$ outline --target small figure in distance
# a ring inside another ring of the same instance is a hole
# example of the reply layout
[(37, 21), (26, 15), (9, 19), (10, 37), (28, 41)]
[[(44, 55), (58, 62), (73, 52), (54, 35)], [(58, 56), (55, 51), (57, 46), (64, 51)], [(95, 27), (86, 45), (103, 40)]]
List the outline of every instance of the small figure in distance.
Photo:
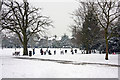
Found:
[(54, 55), (56, 55), (56, 50), (54, 50)]
[(33, 48), (33, 55), (35, 55), (35, 48)]
[(52, 55), (50, 49), (48, 52), (49, 55)]
[(65, 53), (67, 53), (67, 50), (65, 50)]
[(71, 53), (74, 54), (72, 47), (71, 49)]
[(77, 49), (73, 50), (76, 52), (74, 53), (77, 53)]
[(43, 55), (43, 51), (41, 47), (40, 51), (41, 55)]

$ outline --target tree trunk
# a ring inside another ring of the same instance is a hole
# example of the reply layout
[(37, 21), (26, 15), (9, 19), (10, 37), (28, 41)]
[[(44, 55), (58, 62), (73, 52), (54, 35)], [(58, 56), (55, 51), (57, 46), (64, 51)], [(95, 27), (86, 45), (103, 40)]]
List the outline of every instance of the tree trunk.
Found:
[(28, 52), (27, 43), (28, 45), (27, 41), (27, 37), (28, 36), (24, 35), (24, 39), (23, 46), (23, 55), (28, 55)]
[(86, 48), (86, 54), (90, 53), (89, 52), (88, 48)]
[(28, 51), (26, 43), (23, 47), (23, 55), (28, 55)]
[(106, 47), (106, 53), (105, 60), (108, 60), (108, 41), (107, 36), (108, 32), (107, 34), (107, 29), (105, 29), (105, 35)]

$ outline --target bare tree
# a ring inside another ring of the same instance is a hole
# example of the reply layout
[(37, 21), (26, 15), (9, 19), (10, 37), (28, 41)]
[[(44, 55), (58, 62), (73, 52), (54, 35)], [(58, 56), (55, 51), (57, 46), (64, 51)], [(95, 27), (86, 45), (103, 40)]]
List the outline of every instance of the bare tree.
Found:
[(81, 38), (82, 40), (81, 32), (80, 34), (81, 30), (81, 29), (85, 20), (85, 16), (87, 15), (87, 10), (86, 3), (82, 2), (79, 1), (79, 5), (78, 9), (75, 10), (72, 14), (72, 18), (74, 22), (71, 26), (70, 24), (70, 28), (72, 33), (73, 38), (74, 38), (72, 42), (75, 44), (77, 44), (79, 47), (82, 43), (83, 45)]
[(92, 3), (88, 2), (80, 2), (80, 5), (78, 9), (73, 13), (73, 17), (74, 23), (71, 28), (72, 28), (73, 35), (75, 39), (75, 42), (80, 45), (82, 45), (86, 51), (87, 55), (89, 50), (90, 51), (92, 47), (97, 41), (100, 34), (99, 35), (100, 29), (97, 21), (97, 17), (94, 11), (96, 9), (94, 3), (90, 2)]
[(47, 30), (49, 26), (52, 26), (51, 22), (52, 24), (52, 22), (49, 17), (48, 17), (41, 15), (40, 10), (40, 8), (30, 7), (29, 3), (27, 1), (23, 1), (22, 3), (15, 1), (11, 1), (5, 0), (3, 3), (3, 7), (2, 9), (0, 23), (2, 30), (5, 30), (6, 29), (12, 32), (16, 33), (19, 38), (19, 39), (23, 46), (23, 55), (28, 55), (28, 50), (27, 48), (28, 42), (31, 36), (38, 33), (43, 34), (41, 33), (45, 32), (45, 30)]
[(120, 15), (119, 11), (118, 10), (118, 6), (119, 8), (118, 4), (118, 0), (112, 0), (114, 1), (110, 0), (111, 1), (105, 0), (98, 0), (96, 4), (98, 5), (98, 11), (95, 11), (97, 16), (97, 19), (100, 25), (104, 31), (104, 35), (106, 44), (106, 55), (105, 59), (108, 60), (108, 41), (113, 35), (114, 29), (115, 27), (114, 22), (117, 20)]

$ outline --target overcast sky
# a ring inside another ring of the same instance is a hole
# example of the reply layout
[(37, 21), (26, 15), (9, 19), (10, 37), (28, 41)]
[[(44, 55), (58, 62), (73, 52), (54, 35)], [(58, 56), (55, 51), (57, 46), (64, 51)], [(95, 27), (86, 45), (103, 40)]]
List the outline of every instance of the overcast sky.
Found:
[(59, 37), (65, 34), (68, 34), (66, 35), (71, 36), (71, 33), (69, 29), (69, 25), (72, 24), (73, 21), (72, 20), (70, 17), (71, 17), (70, 13), (72, 13), (78, 6), (78, 2), (75, 0), (28, 0), (28, 3), (29, 1), (31, 5), (34, 6), (38, 7), (43, 8), (42, 13), (44, 15), (50, 16), (51, 20), (52, 18), (53, 24), (55, 28), (51, 28), (48, 33), (49, 33), (48, 36), (52, 36), (57, 35)]

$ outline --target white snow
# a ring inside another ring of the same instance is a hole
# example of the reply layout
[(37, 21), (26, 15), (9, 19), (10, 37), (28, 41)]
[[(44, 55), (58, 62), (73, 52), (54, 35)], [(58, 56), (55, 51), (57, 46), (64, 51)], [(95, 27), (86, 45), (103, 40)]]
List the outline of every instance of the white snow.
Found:
[[(13, 58), (12, 53), (15, 52), (15, 49), (0, 49), (0, 59), (2, 68), (0, 71), (2, 73), (0, 77), (5, 78), (118, 78), (118, 67), (109, 66), (103, 65), (93, 65), (89, 64), (83, 65), (63, 64), (57, 63), (58, 62), (46, 61), (35, 60), (19, 59)], [(79, 49), (77, 54), (72, 55), (70, 51), (72, 49), (66, 49), (69, 51), (63, 55), (60, 55), (60, 51), (65, 49), (50, 49), (52, 53), (53, 54), (53, 51), (56, 50), (56, 55), (44, 55), (40, 55), (40, 49), (35, 49), (35, 55), (30, 58), (34, 58), (50, 59), (59, 60), (65, 60), (72, 61), (75, 63), (83, 62), (96, 63), (113, 64), (118, 64), (118, 54), (114, 55), (109, 55), (109, 60), (106, 61), (104, 58), (105, 58), (105, 54), (98, 54), (98, 52), (94, 54), (95, 53), (89, 54), (81, 54), (81, 52)], [(22, 49), (16, 49), (16, 51), (20, 51), (20, 52), (22, 56)], [(43, 49), (44, 51), (47, 49)], [(28, 50), (33, 50), (31, 49), (30, 49)]]

